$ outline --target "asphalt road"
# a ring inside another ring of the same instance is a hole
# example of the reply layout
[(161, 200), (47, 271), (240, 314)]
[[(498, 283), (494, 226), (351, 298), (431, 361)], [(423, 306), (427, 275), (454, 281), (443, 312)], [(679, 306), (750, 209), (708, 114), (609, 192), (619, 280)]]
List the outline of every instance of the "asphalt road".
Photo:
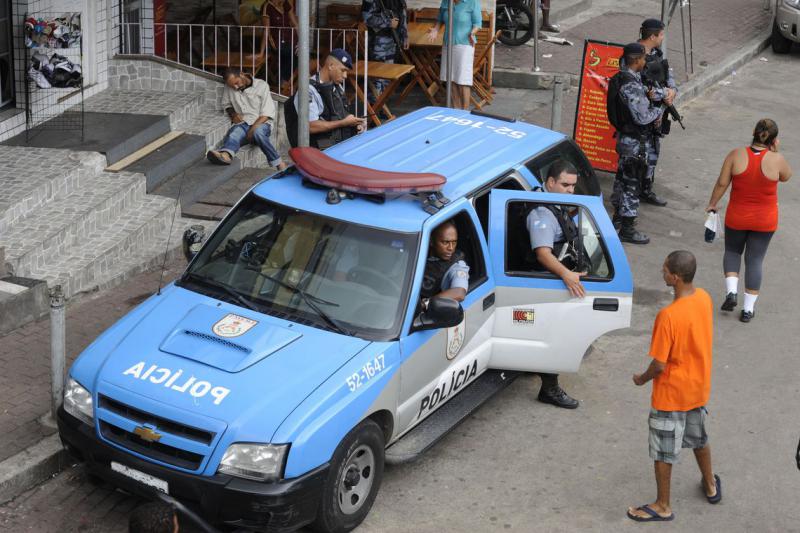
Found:
[[(726, 152), (749, 142), (754, 123), (761, 117), (775, 118), (781, 129), (782, 150), (800, 173), (800, 111), (795, 88), (800, 70), (800, 54), (780, 58), (764, 52), (765, 61), (757, 59), (682, 110), (688, 131), (677, 130), (665, 142), (656, 187), (671, 202), (667, 208), (643, 207), (640, 227), (654, 239), (649, 246), (627, 248), (636, 283), (632, 328), (600, 338), (578, 374), (562, 376), (562, 385), (583, 403), (577, 411), (566, 411), (537, 403), (538, 378), (521, 377), (414, 464), (388, 469), (374, 508), (359, 532), (557, 531), (632, 531), (644, 527), (625, 518), (625, 508), (653, 501), (655, 494), (652, 463), (647, 454), (647, 417), (650, 387), (634, 387), (630, 375), (645, 368), (652, 322), (659, 308), (669, 303), (671, 296), (661, 279), (660, 268), (666, 254), (675, 249), (689, 249), (699, 257), (698, 286), (708, 289), (718, 306), (724, 296), (721, 239), (709, 245), (703, 241), (703, 210)], [(796, 271), (800, 265), (800, 191), (796, 179), (780, 186), (781, 223), (765, 261), (765, 278), (754, 321), (742, 325), (735, 314), (716, 312), (713, 385), (709, 411), (713, 464), (723, 483), (723, 501), (710, 506), (701, 493), (699, 473), (689, 452), (673, 470), (672, 501), (676, 519), (669, 527), (675, 531), (800, 531), (796, 507), (800, 476), (793, 459), (800, 431), (796, 406), (799, 395), (800, 360), (794, 335), (798, 324)], [(79, 468), (68, 471), (0, 508), (0, 530), (49, 532), (64, 531), (125, 531), (127, 514), (137, 502), (124, 494), (89, 484)]]

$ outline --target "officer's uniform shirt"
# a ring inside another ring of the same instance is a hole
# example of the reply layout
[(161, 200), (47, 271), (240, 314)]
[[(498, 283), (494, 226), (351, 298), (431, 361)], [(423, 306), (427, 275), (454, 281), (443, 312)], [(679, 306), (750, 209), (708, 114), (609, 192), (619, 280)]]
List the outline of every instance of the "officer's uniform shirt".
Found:
[[(388, 0), (382, 0), (383, 7), (376, 0), (365, 0), (364, 5), (363, 18), (365, 23), (372, 31), (379, 32), (391, 28), (391, 11), (384, 11), (380, 8), (384, 7), (388, 10), (395, 9), (399, 10), (398, 17), (399, 23), (395, 30), (401, 43), (405, 42), (408, 38), (407, 19), (407, 10), (404, 2), (392, 2)], [(392, 35), (379, 34), (370, 39), (371, 59), (382, 61), (393, 59), (397, 51), (397, 46)]]
[[(463, 288), (464, 290), (468, 290), (469, 282), (469, 267), (464, 260), (460, 260), (450, 266), (443, 277), (440, 289), (442, 291), (454, 288)], [(442, 260), (435, 256), (428, 257), (428, 262), (435, 262)]]
[(545, 207), (535, 207), (529, 214), (526, 220), (526, 224), (530, 238), (531, 248), (548, 247), (552, 249), (555, 243), (559, 243), (565, 240), (563, 232), (559, 223), (555, 215), (550, 210)]
[[(321, 96), (313, 84), (309, 84), (308, 90), (309, 94), (309, 122), (320, 120), (320, 118), (324, 110), (324, 103)], [(294, 99), (295, 108), (299, 110), (299, 92), (295, 94)], [(315, 81), (319, 82), (319, 72), (312, 77)]]
[[(620, 89), (620, 96), (623, 104), (627, 106), (635, 125), (643, 126), (654, 123), (662, 115), (663, 109), (659, 106), (652, 104), (647, 95), (646, 89), (642, 82), (640, 73), (626, 69), (628, 73), (634, 76), (637, 81), (624, 84)], [(621, 133), (617, 137), (617, 151), (620, 157), (638, 157), (640, 150), (640, 138)], [(652, 139), (652, 135), (647, 135), (644, 148), (649, 149)]]

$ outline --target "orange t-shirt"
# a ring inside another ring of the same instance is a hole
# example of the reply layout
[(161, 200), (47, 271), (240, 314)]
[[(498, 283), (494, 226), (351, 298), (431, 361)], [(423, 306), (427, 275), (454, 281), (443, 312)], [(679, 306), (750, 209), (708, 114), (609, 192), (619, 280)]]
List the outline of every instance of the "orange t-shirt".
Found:
[(709, 294), (702, 289), (696, 288), (694, 294), (679, 298), (659, 312), (655, 321), (650, 350), (650, 356), (666, 365), (665, 370), (653, 381), (652, 404), (653, 409), (665, 411), (688, 411), (707, 404), (710, 395), (711, 383), (713, 328), (713, 304)]

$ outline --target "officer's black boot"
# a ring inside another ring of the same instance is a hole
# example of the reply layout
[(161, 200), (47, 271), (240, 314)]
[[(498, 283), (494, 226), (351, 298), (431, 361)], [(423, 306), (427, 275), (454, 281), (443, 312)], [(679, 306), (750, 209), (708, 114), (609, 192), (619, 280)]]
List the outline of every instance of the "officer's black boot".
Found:
[(647, 244), (651, 241), (646, 235), (637, 231), (635, 227), (636, 221), (636, 217), (622, 217), (621, 227), (619, 231), (620, 241), (635, 244)]
[(615, 209), (612, 219), (612, 223), (616, 231), (619, 232), (621, 227), (622, 222), (622, 218), (618, 211), (616, 210)]
[(653, 191), (649, 190), (640, 194), (640, 199), (645, 202), (649, 204), (662, 207), (667, 205), (668, 202), (660, 197)]

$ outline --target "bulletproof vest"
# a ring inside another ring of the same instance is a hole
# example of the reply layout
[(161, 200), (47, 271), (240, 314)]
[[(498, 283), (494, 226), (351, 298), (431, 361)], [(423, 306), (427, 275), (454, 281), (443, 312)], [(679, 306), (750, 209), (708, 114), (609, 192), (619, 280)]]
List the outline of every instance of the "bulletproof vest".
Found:
[(298, 145), (298, 116), (294, 101), (294, 96), (292, 96), (285, 101), (283, 106), (286, 132), (291, 146), (296, 148)]
[[(347, 102), (343, 90), (335, 84), (331, 83), (323, 83), (313, 78), (309, 81), (315, 88), (321, 96), (323, 103), (323, 110), (320, 118), (327, 121), (341, 120), (349, 114)], [(325, 148), (351, 137), (356, 133), (355, 128), (347, 127), (343, 127), (327, 132), (315, 134), (310, 136), (310, 145), (319, 148)]]
[[(405, 2), (401, 0), (362, 0), (362, 4), (361, 9), (362, 13), (369, 11), (372, 4), (386, 13), (389, 18), (397, 18), (402, 21), (402, 15), (406, 8)], [(390, 27), (385, 28), (378, 30), (368, 27), (369, 39), (371, 40), (378, 36), (388, 37), (392, 38), (392, 31)]]
[[(560, 260), (564, 266), (573, 271), (584, 270), (585, 254), (577, 254), (579, 232), (578, 228), (574, 221), (570, 216), (568, 211), (550, 204), (541, 206), (552, 212), (556, 219), (563, 234), (563, 240), (554, 243), (552, 253), (556, 258), (560, 258), (565, 246), (567, 248), (566, 255)], [(539, 263), (534, 250), (530, 250), (525, 260), (536, 270), (546, 270), (545, 266)]]
[(613, 76), (609, 82), (607, 98), (607, 112), (609, 121), (614, 128), (620, 133), (631, 135), (642, 135), (649, 131), (649, 125), (642, 126), (635, 123), (628, 107), (624, 103), (620, 94), (622, 87), (630, 83), (640, 83), (634, 74), (626, 70), (621, 70)]
[(426, 265), (422, 283), (422, 287), (420, 292), (421, 298), (431, 298), (442, 291), (441, 286), (445, 275), (451, 266), (459, 261), (464, 260), (465, 256), (463, 252), (456, 250), (449, 261), (438, 260), (436, 261), (426, 261)]
[(661, 87), (666, 87), (669, 70), (669, 65), (660, 50), (656, 49), (656, 53), (645, 55), (646, 64), (641, 74), (643, 83), (647, 85), (653, 85), (657, 84)]

